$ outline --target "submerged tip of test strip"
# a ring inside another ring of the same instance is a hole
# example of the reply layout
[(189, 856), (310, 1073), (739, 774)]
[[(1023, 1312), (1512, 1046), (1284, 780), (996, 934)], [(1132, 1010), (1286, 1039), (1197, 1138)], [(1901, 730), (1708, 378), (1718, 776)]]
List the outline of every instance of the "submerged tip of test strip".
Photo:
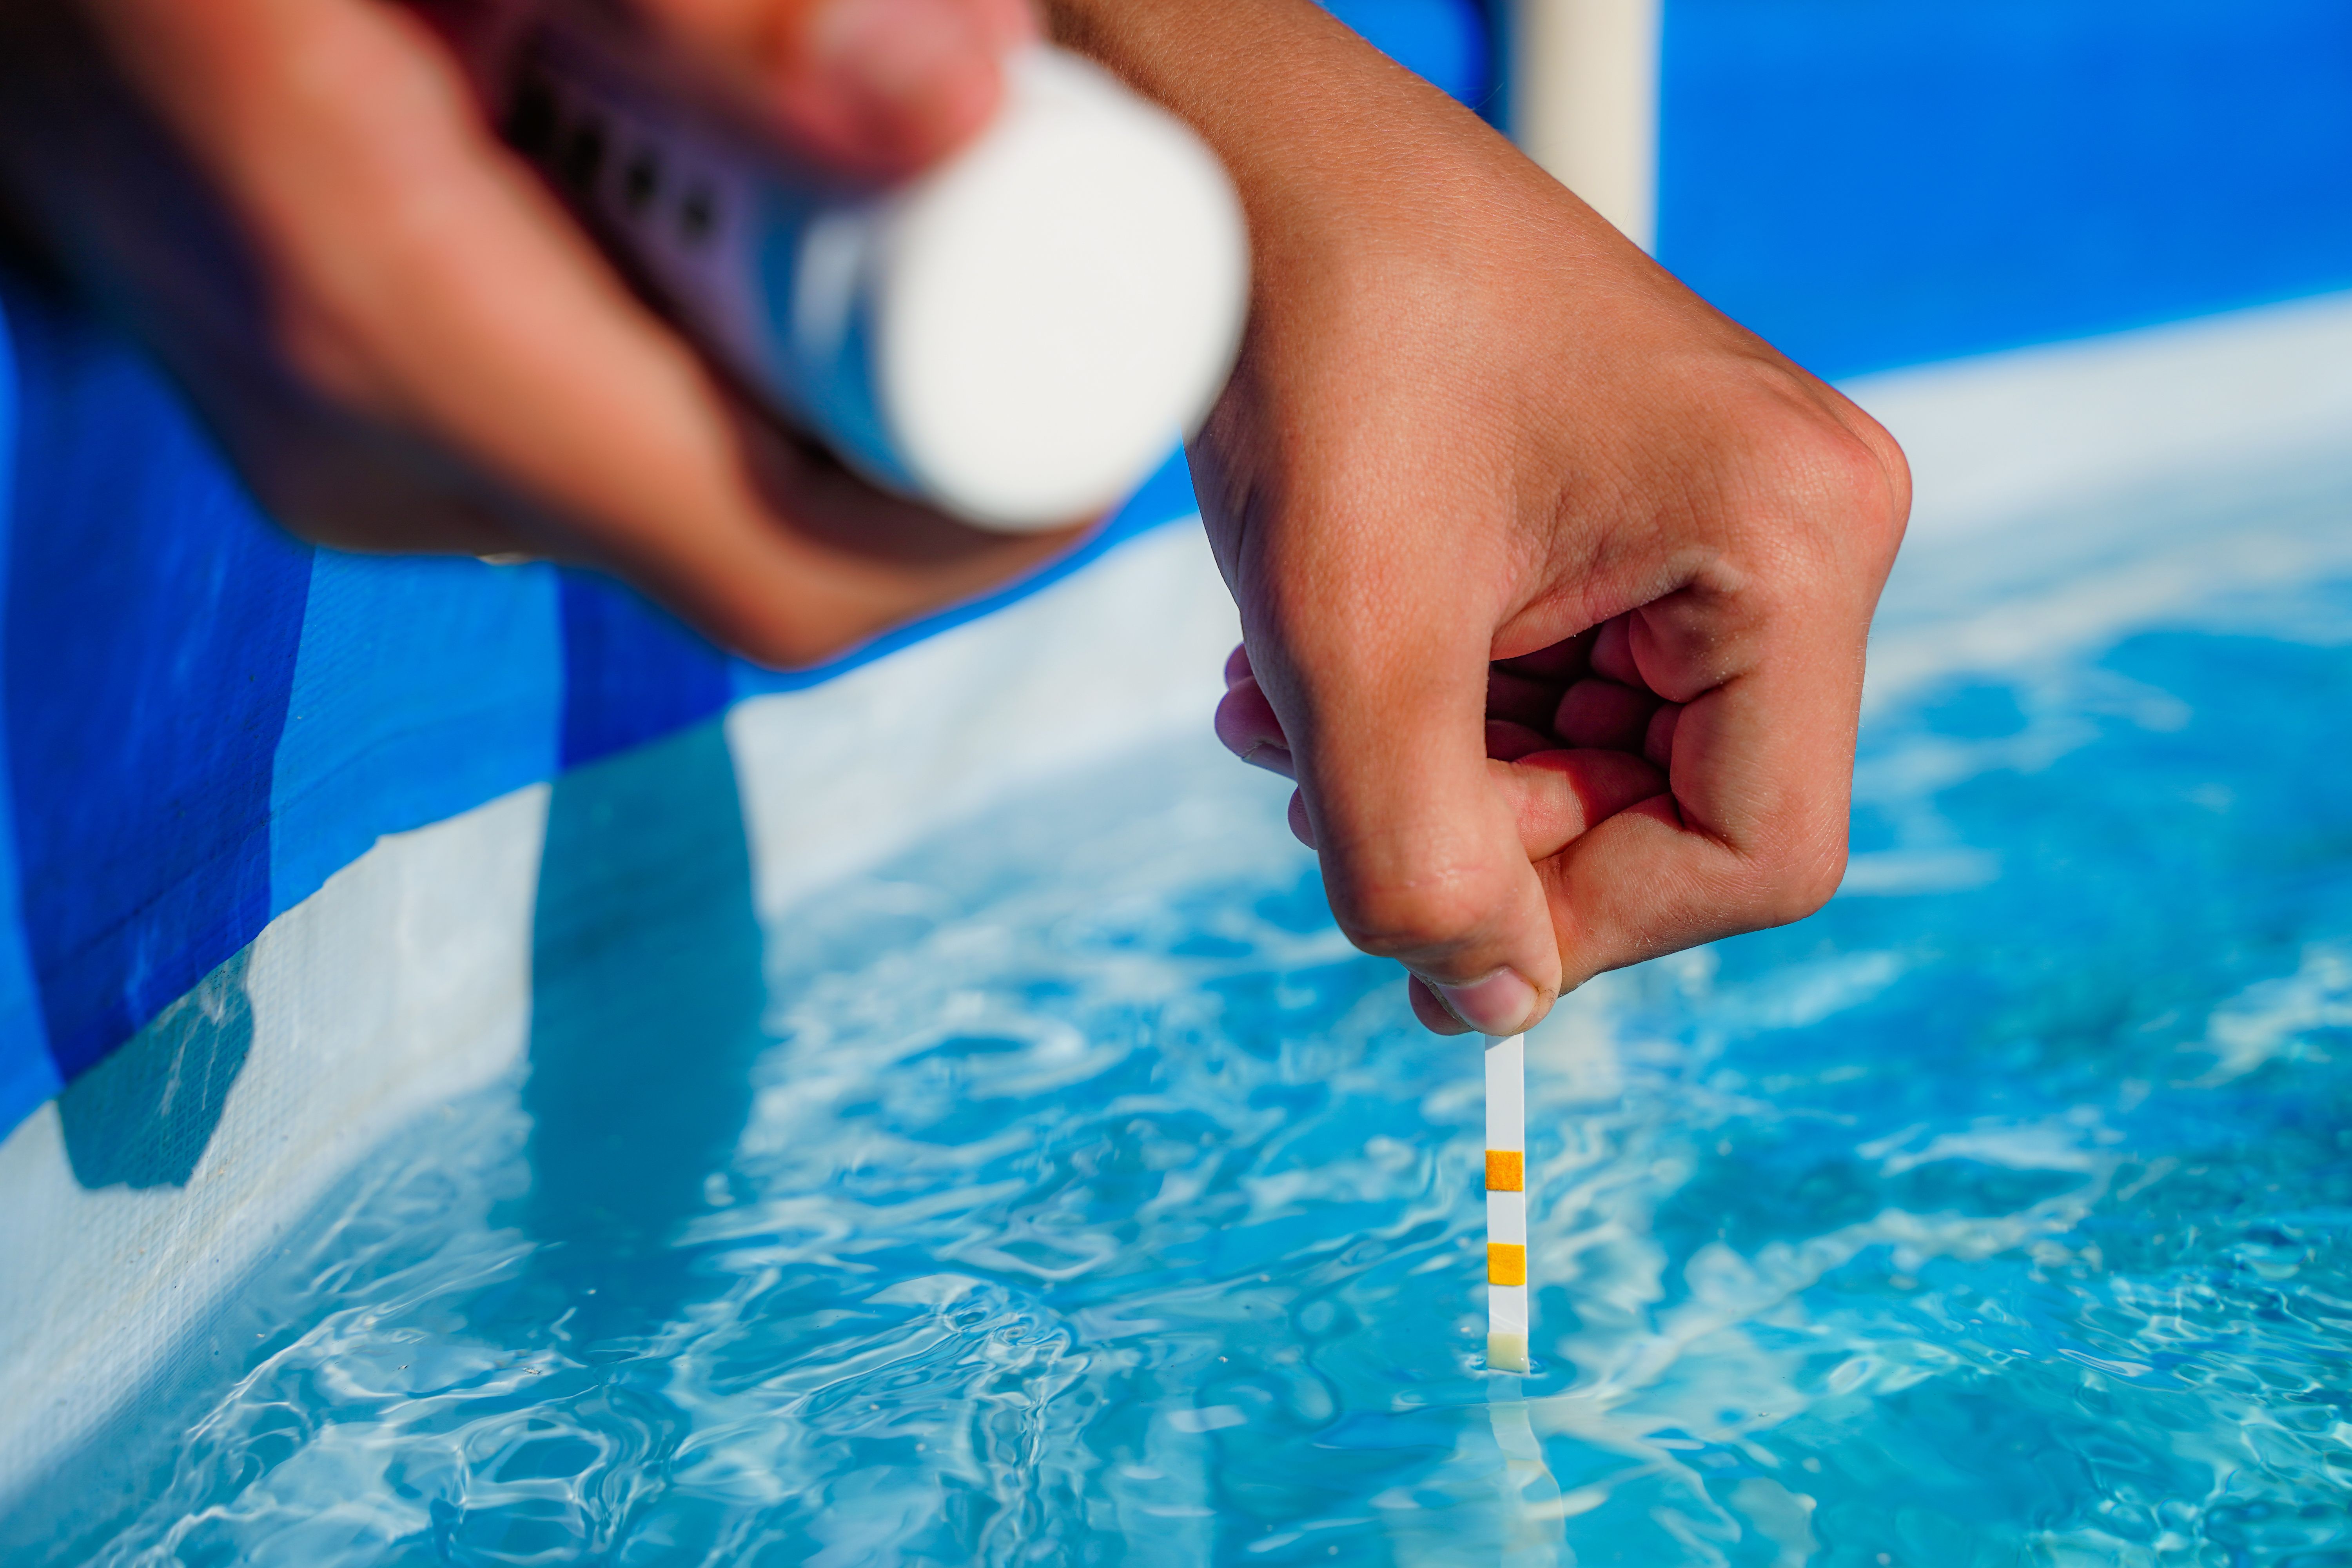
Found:
[(1529, 1368), (1528, 1342), (1529, 1307), (1524, 1112), (1525, 1099), (1523, 1039), (1519, 1037), (1490, 1037), (1486, 1051), (1486, 1183), (1488, 1226), (1487, 1266), (1489, 1330), (1486, 1356), (1490, 1372), (1525, 1373)]

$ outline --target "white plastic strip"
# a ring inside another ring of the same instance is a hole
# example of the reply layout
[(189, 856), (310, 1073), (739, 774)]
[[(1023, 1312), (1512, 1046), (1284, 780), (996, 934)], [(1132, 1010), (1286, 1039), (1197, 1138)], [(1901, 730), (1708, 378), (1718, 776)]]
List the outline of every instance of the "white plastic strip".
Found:
[(1556, 1567), (1562, 1560), (1560, 1491), (1534, 1428), (1519, 1375), (1530, 1371), (1524, 1037), (1488, 1038), (1485, 1053), (1486, 1100), (1486, 1173), (1488, 1236), (1489, 1325), (1486, 1357), (1492, 1378), (1487, 1390), (1493, 1435), (1505, 1462), (1500, 1475), (1506, 1533), (1502, 1562), (1512, 1568)]
[(1524, 1037), (1489, 1038), (1485, 1054), (1486, 1100), (1486, 1168), (1488, 1243), (1486, 1247), (1489, 1313), (1487, 1356), (1490, 1371), (1522, 1373), (1528, 1369), (1529, 1313), (1524, 1110)]

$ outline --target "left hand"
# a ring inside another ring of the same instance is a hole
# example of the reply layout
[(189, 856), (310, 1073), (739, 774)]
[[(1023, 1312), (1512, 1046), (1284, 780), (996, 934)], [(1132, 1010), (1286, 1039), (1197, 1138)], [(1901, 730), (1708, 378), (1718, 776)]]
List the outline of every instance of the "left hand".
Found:
[[(451, 46), (409, 6), (376, 0), (21, 0), (0, 10), (0, 177), (13, 216), (84, 288), (127, 321), (181, 381), (266, 509), (314, 542), (362, 550), (524, 553), (593, 563), (626, 577), (724, 644), (772, 665), (814, 663), (927, 610), (986, 590), (1066, 549), (1080, 527), (1024, 538), (987, 534), (874, 487), (746, 401), (631, 289), (532, 171), (492, 133)], [(982, 127), (999, 101), (1002, 52), (1034, 32), (1023, 0), (644, 0), (650, 20), (772, 114), (778, 139), (822, 164), (869, 175), (906, 173), (945, 155)]]

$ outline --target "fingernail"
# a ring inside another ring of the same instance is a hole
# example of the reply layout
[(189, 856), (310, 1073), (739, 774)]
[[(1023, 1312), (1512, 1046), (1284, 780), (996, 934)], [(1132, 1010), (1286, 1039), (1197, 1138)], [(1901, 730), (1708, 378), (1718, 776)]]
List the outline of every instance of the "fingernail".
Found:
[(1428, 981), (1431, 989), (1461, 1023), (1482, 1033), (1494, 1036), (1507, 1036), (1523, 1030), (1538, 1005), (1538, 994), (1532, 985), (1507, 966), (1482, 980), (1460, 986)]
[(966, 120), (975, 128), (994, 105), (998, 67), (996, 54), (968, 6), (954, 0), (833, 0), (815, 21), (815, 48), (835, 89), (852, 101), (868, 133), (892, 143), (924, 144), (960, 133)]

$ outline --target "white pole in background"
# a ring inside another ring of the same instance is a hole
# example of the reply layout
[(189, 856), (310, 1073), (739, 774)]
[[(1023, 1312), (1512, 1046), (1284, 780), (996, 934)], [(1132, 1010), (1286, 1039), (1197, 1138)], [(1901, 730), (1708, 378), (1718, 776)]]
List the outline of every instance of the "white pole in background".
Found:
[(1655, 237), (1659, 78), (1663, 0), (1512, 0), (1510, 105), (1513, 136), (1524, 152), (1645, 250), (1654, 249)]

